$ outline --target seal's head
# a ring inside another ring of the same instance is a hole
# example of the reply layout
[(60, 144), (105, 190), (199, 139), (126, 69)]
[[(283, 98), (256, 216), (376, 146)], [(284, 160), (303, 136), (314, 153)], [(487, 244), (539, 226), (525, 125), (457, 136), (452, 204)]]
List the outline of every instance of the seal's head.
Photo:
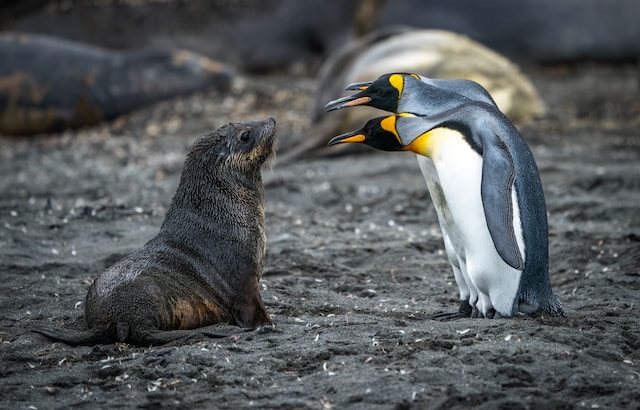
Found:
[(226, 124), (212, 133), (197, 140), (193, 145), (188, 155), (185, 169), (203, 169), (203, 167), (212, 171), (219, 172), (224, 169), (249, 174), (259, 172), (261, 167), (275, 152), (275, 121), (272, 117), (262, 121), (251, 121)]

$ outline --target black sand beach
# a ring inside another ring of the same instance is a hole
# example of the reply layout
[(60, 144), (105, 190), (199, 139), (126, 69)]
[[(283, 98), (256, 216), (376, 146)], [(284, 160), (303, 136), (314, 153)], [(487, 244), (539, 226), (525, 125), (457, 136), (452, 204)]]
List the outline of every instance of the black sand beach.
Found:
[(241, 80), (230, 96), (209, 92), (168, 101), (97, 127), (29, 138), (0, 137), (0, 407), (9, 409), (194, 408), (364, 409), (449, 408), (515, 409), (640, 408), (640, 96), (638, 66), (562, 65), (526, 69), (548, 105), (547, 117), (521, 129), (540, 167), (550, 217), (551, 282), (568, 315), (563, 318), (468, 319), (444, 323), (430, 320), (434, 312), (457, 309), (457, 289), (446, 257), (434, 211), (413, 155), (374, 153), (335, 158), (318, 158), (265, 171), (268, 248), (261, 293), (276, 325), (250, 332), (237, 331), (237, 336), (221, 339), (195, 338), (159, 347), (142, 348), (121, 344), (78, 348), (51, 342), (29, 330), (42, 325), (83, 329), (83, 301), (89, 284), (101, 271), (154, 236), (177, 184), (187, 147), (197, 136), (229, 121), (274, 116), (278, 122), (280, 146), (302, 140), (315, 83), (312, 78), (252, 77)]

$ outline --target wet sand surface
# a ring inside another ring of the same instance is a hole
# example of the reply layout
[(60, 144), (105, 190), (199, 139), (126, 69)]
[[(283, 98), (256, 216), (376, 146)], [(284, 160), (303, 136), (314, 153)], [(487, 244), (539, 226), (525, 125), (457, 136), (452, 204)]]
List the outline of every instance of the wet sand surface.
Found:
[(315, 82), (311, 78), (253, 77), (241, 81), (230, 95), (204, 93), (164, 102), (101, 126), (34, 138), (0, 138), (0, 408), (280, 408), (300, 409), (509, 408), (639, 408), (640, 392), (640, 98), (638, 66), (595, 66), (528, 68), (527, 72), (538, 86), (550, 112), (544, 118), (522, 129), (540, 168), (550, 216), (551, 282), (568, 315), (563, 318), (468, 319), (442, 323), (430, 320), (432, 313), (457, 309), (457, 288), (445, 255), (435, 213), (413, 155), (368, 152), (364, 155), (313, 159), (265, 170), (268, 248), (261, 293), (276, 326), (249, 332), (227, 326), (238, 334), (224, 339), (196, 338), (145, 349), (122, 344), (72, 348), (28, 332), (38, 326), (83, 329), (83, 301), (90, 283), (101, 271), (155, 235), (177, 184), (187, 146), (199, 135), (228, 121), (273, 116), (278, 120), (280, 146), (303, 139)]

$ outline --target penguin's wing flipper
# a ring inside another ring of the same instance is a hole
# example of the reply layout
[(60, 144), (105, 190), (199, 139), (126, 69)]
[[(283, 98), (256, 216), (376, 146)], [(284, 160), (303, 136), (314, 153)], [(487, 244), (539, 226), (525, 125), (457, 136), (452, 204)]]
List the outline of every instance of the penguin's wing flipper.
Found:
[(522, 271), (524, 267), (523, 257), (518, 246), (513, 225), (513, 213), (512, 192), (515, 175), (513, 160), (505, 144), (491, 131), (487, 130), (482, 139), (483, 143), (483, 159), (481, 189), (481, 194), (484, 211), (489, 231), (498, 253), (505, 262), (515, 269)]

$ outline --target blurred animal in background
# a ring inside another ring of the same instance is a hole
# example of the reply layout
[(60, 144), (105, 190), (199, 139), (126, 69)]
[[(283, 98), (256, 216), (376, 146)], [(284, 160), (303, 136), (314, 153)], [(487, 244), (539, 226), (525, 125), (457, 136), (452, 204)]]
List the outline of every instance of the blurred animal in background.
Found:
[(498, 106), (514, 123), (522, 124), (544, 114), (544, 104), (530, 80), (520, 72), (516, 65), (497, 53), (463, 35), (441, 30), (415, 30), (407, 28), (395, 28), (374, 32), (350, 42), (328, 58), (321, 70), (319, 84), (311, 117), (311, 130), (305, 140), (280, 156), (280, 161), (285, 162), (307, 154), (311, 151), (324, 147), (326, 140), (331, 136), (359, 126), (376, 113), (375, 108), (342, 111), (334, 116), (327, 116), (324, 111), (324, 104), (343, 95), (347, 84), (373, 80), (385, 73), (392, 72), (416, 73), (430, 78), (473, 80), (485, 88)]
[[(535, 88), (528, 78), (522, 74), (514, 63), (497, 53), (463, 35), (441, 30), (413, 30), (400, 28), (392, 31), (374, 33), (344, 48), (329, 58), (320, 73), (320, 81), (312, 118), (317, 122), (324, 117), (324, 103), (343, 95), (345, 86), (352, 83), (376, 79), (381, 75), (391, 72), (401, 72), (416, 73), (430, 78), (449, 79), (465, 79), (475, 81), (489, 92), (502, 112), (514, 122), (523, 123), (544, 113), (544, 106)], [(363, 118), (367, 118), (371, 111), (357, 114)], [(348, 118), (357, 118), (355, 113)]]
[(206, 57), (184, 50), (147, 50), (127, 52), (117, 52), (66, 40), (45, 36), (21, 34), (5, 34), (0, 37), (0, 133), (18, 135), (52, 132), (93, 124), (113, 118), (157, 101), (213, 87), (224, 91), (231, 86), (232, 72), (221, 64)]

